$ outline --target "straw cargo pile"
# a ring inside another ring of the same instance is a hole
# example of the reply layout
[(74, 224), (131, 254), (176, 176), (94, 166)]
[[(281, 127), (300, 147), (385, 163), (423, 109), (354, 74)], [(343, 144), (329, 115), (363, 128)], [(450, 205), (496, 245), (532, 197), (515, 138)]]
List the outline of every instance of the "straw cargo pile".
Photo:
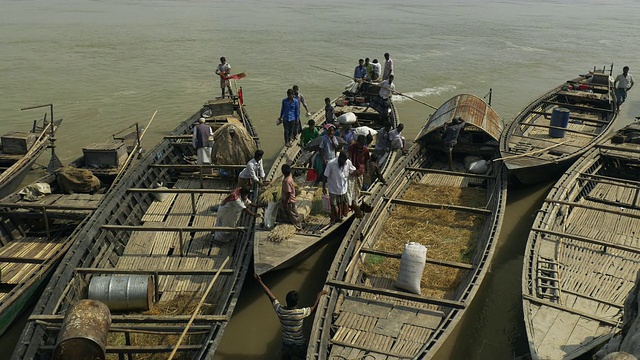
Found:
[(222, 126), (214, 132), (214, 144), (212, 154), (214, 164), (223, 165), (244, 165), (253, 157), (256, 150), (257, 150), (255, 142), (243, 125), (230, 123)]
[[(191, 315), (198, 305), (199, 299), (188, 295), (181, 295), (170, 301), (164, 301), (154, 304), (150, 310), (142, 313), (144, 315)], [(150, 332), (148, 333), (130, 333), (131, 346), (175, 346), (179, 339), (181, 332), (172, 333)], [(125, 336), (123, 332), (110, 332), (107, 340), (107, 344), (113, 346), (122, 346), (126, 345)], [(154, 354), (141, 354), (133, 355), (133, 359), (138, 360), (163, 360), (168, 358), (169, 353), (165, 352)], [(186, 335), (181, 344), (186, 345), (197, 343), (199, 335)], [(178, 353), (173, 359), (189, 359), (188, 353), (182, 354)], [(106, 360), (118, 360), (118, 354), (107, 354)], [(204, 303), (201, 308), (201, 312), (207, 307), (212, 305)], [(159, 326), (173, 326), (177, 324), (159, 324)], [(112, 328), (117, 328), (119, 324), (112, 324)]]
[[(484, 223), (485, 216), (456, 211), (430, 209), (397, 205), (391, 215), (385, 222), (379, 238), (373, 247), (378, 250), (394, 253), (402, 253), (406, 242), (418, 242), (428, 247), (427, 257), (436, 259), (470, 263), (474, 254), (477, 239)], [(447, 186), (435, 186), (414, 183), (410, 185), (402, 199), (430, 203), (447, 204), (483, 208), (487, 202), (485, 190), (474, 188), (463, 188)], [(422, 295), (439, 298), (452, 298), (466, 271), (447, 267), (426, 264), (421, 281)], [(395, 280), (398, 275), (400, 260), (369, 255), (361, 268), (367, 275), (383, 277)]]

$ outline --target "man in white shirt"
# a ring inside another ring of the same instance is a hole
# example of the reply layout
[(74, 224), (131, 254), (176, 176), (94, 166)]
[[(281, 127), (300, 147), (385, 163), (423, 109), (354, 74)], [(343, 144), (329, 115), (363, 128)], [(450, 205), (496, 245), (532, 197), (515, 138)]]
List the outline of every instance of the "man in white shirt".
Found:
[(264, 184), (265, 172), (264, 172), (262, 159), (264, 154), (264, 150), (256, 150), (252, 159), (247, 163), (245, 168), (240, 172), (238, 179), (238, 187), (252, 187), (252, 182), (261, 186), (265, 185)]
[[(249, 199), (250, 189), (244, 188), (237, 188), (227, 196), (219, 206), (217, 212), (216, 227), (235, 227), (242, 213), (243, 212), (254, 217), (258, 217), (257, 213), (248, 209), (248, 206), (259, 207), (259, 206), (252, 203)], [(235, 239), (240, 232), (224, 231), (215, 231), (213, 241), (218, 244), (225, 244)]]
[(633, 87), (634, 83), (633, 78), (631, 74), (629, 74), (629, 67), (624, 65), (623, 69), (623, 73), (617, 76), (614, 82), (616, 98), (617, 102), (617, 111), (619, 111), (621, 104), (624, 103), (627, 97), (627, 92)]
[(348, 158), (346, 151), (341, 151), (338, 157), (328, 162), (324, 172), (323, 187), (323, 194), (327, 194), (327, 186), (329, 190), (331, 209), (330, 215), (332, 225), (342, 221), (344, 217), (348, 215), (349, 209), (352, 202), (348, 190), (348, 180), (350, 175), (356, 173), (356, 169)]
[(405, 145), (405, 138), (401, 134), (405, 126), (401, 123), (394, 129), (388, 132), (388, 136), (391, 150), (398, 150), (398, 149), (402, 151), (403, 155), (406, 154)]
[(393, 61), (390, 57), (389, 53), (385, 53), (384, 55), (385, 61), (383, 76), (383, 80), (388, 80), (389, 76), (394, 75)]
[(220, 85), (222, 93), (222, 98), (226, 97), (225, 96), (225, 86), (229, 91), (229, 97), (233, 96), (232, 89), (231, 91), (230, 83), (227, 77), (230, 75), (231, 70), (231, 66), (226, 61), (226, 57), (220, 57), (220, 63), (217, 67), (215, 73), (220, 76)]
[(213, 131), (211, 127), (206, 123), (206, 119), (203, 117), (201, 117), (197, 125), (193, 129), (193, 133), (192, 142), (197, 154), (197, 164), (211, 164), (212, 160), (212, 151), (213, 143), (212, 139), (213, 135)]

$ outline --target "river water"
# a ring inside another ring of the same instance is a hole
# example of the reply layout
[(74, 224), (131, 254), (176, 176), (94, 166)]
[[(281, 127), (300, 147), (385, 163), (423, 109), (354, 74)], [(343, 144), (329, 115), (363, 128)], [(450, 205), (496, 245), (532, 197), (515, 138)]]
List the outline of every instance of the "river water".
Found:
[[(237, 0), (229, 3), (216, 0), (113, 0), (91, 1), (67, 0), (0, 0), (0, 133), (29, 128), (32, 120), (43, 116), (44, 110), (19, 111), (24, 106), (54, 103), (56, 118), (65, 118), (58, 132), (57, 153), (64, 163), (80, 155), (82, 146), (101, 141), (134, 122), (146, 125), (154, 111), (158, 112), (143, 141), (148, 149), (207, 100), (220, 93), (214, 71), (220, 56), (226, 56), (234, 73), (244, 72), (248, 75), (237, 83), (243, 87), (247, 106), (268, 158), (273, 158), (282, 146), (282, 129), (275, 126), (280, 100), (294, 83), (299, 85), (313, 112), (321, 107), (325, 97), (334, 97), (342, 91), (346, 78), (316, 68), (312, 64), (350, 75), (359, 58), (382, 59), (387, 51), (395, 61), (396, 90), (437, 107), (458, 92), (483, 96), (493, 88), (493, 107), (507, 122), (537, 96), (560, 83), (590, 69), (615, 64), (614, 76), (627, 64), (633, 74), (640, 66), (632, 60), (640, 58), (640, 47), (634, 46), (639, 31), (640, 3), (632, 0), (541, 0), (406, 0), (399, 3), (379, 0), (324, 1), (298, 0)], [(439, 358), (508, 359), (527, 352), (519, 293), (523, 248), (534, 214), (551, 183), (510, 190), (505, 221), (491, 271), (464, 321), (439, 354)], [(279, 346), (278, 325), (267, 300), (250, 278), (246, 283), (238, 307), (219, 349), (219, 359), (273, 359)], [(331, 244), (295, 268), (264, 277), (279, 298), (292, 288), (302, 289), (303, 301), (311, 302), (320, 288), (341, 237), (337, 237)], [(434, 110), (405, 98), (398, 98), (398, 110), (407, 138), (412, 138)], [(640, 113), (637, 90), (632, 90), (615, 127), (621, 127)], [(5, 355), (16, 343), (23, 321), (0, 339), (0, 351)], [(43, 157), (38, 162), (45, 165), (49, 158)]]

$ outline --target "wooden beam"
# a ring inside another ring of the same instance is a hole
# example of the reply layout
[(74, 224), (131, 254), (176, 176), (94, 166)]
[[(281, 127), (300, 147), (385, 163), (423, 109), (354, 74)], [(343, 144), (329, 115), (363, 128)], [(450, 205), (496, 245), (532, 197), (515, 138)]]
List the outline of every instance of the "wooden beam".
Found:
[(0, 263), (23, 263), (40, 264), (44, 263), (47, 259), (38, 258), (24, 257), (7, 257), (4, 256), (0, 257)]
[(187, 194), (227, 194), (231, 193), (234, 189), (198, 189), (176, 188), (163, 189), (153, 188), (148, 189), (142, 188), (129, 188), (126, 192), (139, 193), (164, 193)]
[(39, 210), (47, 209), (48, 210), (81, 210), (92, 211), (97, 209), (97, 205), (95, 206), (66, 205), (44, 204), (37, 204), (33, 203), (29, 204), (25, 203), (18, 203), (0, 202), (0, 208), (26, 209)]
[(640, 153), (640, 148), (629, 148), (618, 146), (607, 145), (601, 144), (603, 145), (596, 145), (596, 147), (600, 149), (611, 150), (619, 151), (623, 152)]
[(358, 291), (387, 296), (413, 301), (447, 307), (449, 308), (462, 309), (466, 308), (466, 304), (463, 302), (444, 299), (425, 297), (411, 293), (392, 290), (379, 288), (370, 287), (362, 285), (348, 283), (343, 281), (334, 280), (330, 280), (326, 282), (328, 285), (343, 289)]
[(530, 295), (523, 294), (523, 299), (527, 300), (531, 302), (550, 307), (566, 312), (580, 316), (584, 317), (610, 325), (617, 326), (622, 324), (616, 321), (609, 319), (597, 317), (596, 315), (585, 312), (543, 299), (540, 299)]
[(341, 341), (332, 340), (328, 340), (333, 344), (344, 347), (358, 349), (367, 352), (367, 355), (363, 356), (362, 359), (370, 358), (375, 359), (374, 354), (378, 354), (390, 356), (393, 359), (410, 359), (414, 357), (413, 355), (408, 355), (390, 351), (381, 350), (371, 346), (366, 346), (365, 344), (361, 345), (352, 344), (347, 342)]
[[(593, 119), (577, 116), (572, 116), (572, 113), (570, 113), (570, 119), (578, 120), (581, 121), (592, 122), (600, 124), (608, 124), (611, 122), (609, 121), (605, 121), (601, 120)], [(552, 114), (553, 113), (549, 112), (530, 110), (529, 113), (540, 115), (549, 116), (549, 118)]]
[(108, 230), (136, 231), (147, 232), (155, 231), (160, 232), (188, 232), (186, 233), (195, 232), (203, 232), (222, 231), (237, 232), (244, 231), (248, 229), (247, 227), (194, 227), (188, 227), (156, 226), (148, 226), (118, 225), (102, 225), (101, 228)]
[(607, 180), (600, 180), (595, 178), (591, 178), (582, 176), (578, 176), (577, 179), (583, 181), (603, 184), (615, 186), (627, 188), (636, 189), (639, 187), (636, 185), (625, 183), (616, 182)]
[[(192, 315), (129, 315), (111, 314), (112, 323), (187, 323), (190, 319)], [(203, 322), (225, 322), (229, 321), (229, 317), (225, 315), (197, 315), (195, 321), (199, 323)], [(62, 322), (64, 319), (64, 315), (31, 315), (28, 319), (28, 321), (36, 321), (38, 320), (52, 322)]]
[[(147, 274), (170, 275), (215, 275), (218, 271), (218, 269), (203, 270), (197, 269), (158, 269), (152, 270), (109, 268), (76, 268), (73, 270), (77, 273), (98, 274)], [(234, 274), (234, 269), (222, 269), (219, 274), (226, 275)]]
[(566, 107), (576, 109), (578, 109), (590, 112), (595, 112), (614, 113), (615, 111), (611, 109), (607, 109), (578, 105), (565, 103), (548, 101), (543, 101), (541, 102), (546, 104), (553, 105), (557, 105), (562, 107)]
[(537, 127), (552, 129), (560, 130), (565, 131), (570, 133), (574, 133), (589, 136), (598, 136), (599, 134), (570, 129), (562, 127), (539, 124), (529, 123), (523, 123), (522, 126)]
[[(150, 354), (155, 353), (167, 353), (172, 351), (173, 347), (169, 345), (147, 346), (130, 346), (124, 345), (118, 346), (114, 346), (106, 345), (106, 353), (119, 353), (124, 354), (131, 353), (129, 354), (148, 353)], [(187, 351), (192, 352), (199, 351), (204, 348), (205, 345), (181, 345), (179, 348), (180, 351)], [(51, 352), (55, 350), (55, 345), (41, 345), (38, 349), (44, 352)]]
[(613, 177), (606, 176), (597, 174), (581, 173), (580, 176), (585, 176), (592, 177), (598, 179), (606, 180), (610, 181), (615, 182), (625, 183), (634, 185), (634, 187), (640, 187), (640, 181), (636, 181), (632, 180)]
[(244, 169), (247, 165), (227, 165), (205, 164), (200, 165), (196, 164), (150, 164), (149, 167), (156, 168), (182, 169), (198, 169), (202, 168), (209, 169), (227, 169), (240, 170)]
[(555, 200), (549, 199), (545, 202), (553, 203), (575, 207), (578, 207), (593, 210), (625, 216), (637, 219), (640, 219), (640, 214), (636, 214), (628, 212), (617, 210), (600, 207), (574, 202)]
[[(390, 199), (391, 203), (399, 205), (411, 206), (425, 208), (429, 208), (447, 210), (467, 212), (482, 215), (491, 215), (493, 212), (487, 209), (467, 207), (463, 206), (443, 204), (429, 203), (397, 199)], [(385, 200), (389, 200), (387, 197)]]
[(531, 230), (544, 234), (561, 237), (601, 246), (609, 247), (637, 254), (640, 254), (640, 248), (607, 242), (602, 240), (590, 238), (578, 235), (560, 232), (533, 227)]
[(484, 175), (480, 174), (465, 173), (461, 172), (450, 171), (426, 168), (406, 167), (405, 170), (418, 172), (425, 173), (431, 173), (447, 175), (453, 176), (468, 177), (472, 178), (489, 179), (495, 179), (495, 176)]
[[(449, 261), (436, 259), (432, 258), (426, 258), (426, 263), (454, 268), (468, 270), (472, 270), (476, 268), (473, 265), (469, 264)], [(400, 259), (403, 254), (399, 254), (376, 250), (369, 248), (364, 248), (360, 250), (361, 253), (365, 253), (387, 257)]]
[(588, 200), (593, 202), (600, 203), (611, 206), (622, 207), (626, 209), (629, 209), (640, 210), (640, 207), (637, 206), (633, 204), (623, 203), (619, 203), (614, 201), (603, 199), (598, 198), (590, 196), (585, 196), (584, 199)]

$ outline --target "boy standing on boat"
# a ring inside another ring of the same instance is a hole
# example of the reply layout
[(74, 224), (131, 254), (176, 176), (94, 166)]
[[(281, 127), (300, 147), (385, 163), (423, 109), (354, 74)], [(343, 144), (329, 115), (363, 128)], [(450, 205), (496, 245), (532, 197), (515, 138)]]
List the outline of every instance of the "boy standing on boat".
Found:
[(334, 115), (334, 109), (332, 105), (331, 107), (330, 101), (331, 103), (331, 99), (327, 97), (326, 99), (325, 97), (325, 123), (328, 124), (333, 124), (335, 120)]
[(231, 67), (226, 61), (225, 57), (220, 57), (220, 63), (217, 67), (215, 73), (219, 75), (220, 78), (221, 96), (223, 99), (225, 96), (225, 87), (229, 90), (229, 97), (233, 96), (228, 77), (231, 71)]
[(623, 69), (623, 73), (617, 76), (614, 82), (616, 99), (617, 101), (617, 111), (619, 111), (621, 106), (626, 100), (627, 96), (627, 92), (633, 87), (634, 83), (633, 78), (631, 74), (629, 74), (629, 67), (624, 65)]
[(306, 358), (307, 347), (303, 332), (303, 322), (305, 318), (310, 316), (317, 308), (320, 299), (322, 295), (329, 294), (325, 289), (319, 292), (312, 307), (298, 308), (299, 293), (294, 290), (287, 293), (286, 298), (287, 306), (283, 306), (264, 283), (259, 275), (254, 273), (254, 278), (258, 281), (266, 295), (268, 296), (280, 321), (282, 329), (282, 360), (302, 360)]
[(212, 151), (213, 141), (211, 141), (213, 135), (213, 131), (211, 127), (206, 124), (206, 120), (203, 116), (198, 120), (198, 125), (194, 126), (193, 133), (193, 137), (192, 142), (197, 154), (197, 164), (201, 165), (204, 164), (211, 164), (212, 158)]
[(330, 215), (332, 224), (340, 223), (344, 217), (348, 215), (349, 209), (352, 202), (350, 198), (348, 181), (350, 176), (356, 173), (356, 169), (350, 161), (346, 152), (341, 151), (337, 159), (332, 160), (327, 163), (324, 173), (323, 186), (323, 194), (327, 194), (327, 186), (329, 190), (331, 209)]
[[(259, 215), (255, 212), (248, 209), (249, 206), (260, 207), (257, 205), (252, 203), (249, 199), (250, 189), (242, 187), (237, 188), (228, 195), (219, 206), (217, 213), (216, 227), (235, 227), (242, 213), (243, 212), (249, 215), (257, 218)], [(238, 233), (229, 231), (215, 231), (213, 241), (218, 244), (225, 244), (235, 239)]]
[(283, 123), (285, 146), (290, 147), (296, 136), (296, 127), (300, 119), (300, 108), (298, 99), (294, 98), (294, 93), (293, 89), (287, 89), (287, 98), (283, 99), (281, 107), (280, 116), (278, 119), (277, 125)]

